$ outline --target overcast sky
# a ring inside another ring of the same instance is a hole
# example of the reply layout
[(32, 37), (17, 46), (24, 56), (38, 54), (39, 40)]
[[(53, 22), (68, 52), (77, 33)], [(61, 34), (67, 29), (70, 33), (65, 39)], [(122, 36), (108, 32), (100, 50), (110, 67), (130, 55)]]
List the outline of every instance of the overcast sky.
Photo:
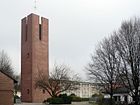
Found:
[(99, 42), (106, 36), (107, 36), (115, 30), (117, 30), (120, 26), (122, 21), (130, 19), (132, 17), (136, 16), (140, 17), (140, 0), (37, 0), (37, 8), (35, 12), (34, 7), (34, 0), (1, 0), (0, 5), (0, 50), (5, 50), (12, 60), (12, 64), (16, 72), (16, 73), (20, 73), (21, 69), (21, 61), (20, 57), (21, 57), (20, 51), (21, 47), (21, 19), (31, 13), (36, 13), (41, 16), (45, 17), (49, 19), (49, 53), (50, 69), (54, 63), (63, 64), (69, 65), (74, 72), (78, 73), (84, 79), (86, 79), (86, 75), (84, 69), (84, 68), (90, 60), (90, 55), (94, 50)]

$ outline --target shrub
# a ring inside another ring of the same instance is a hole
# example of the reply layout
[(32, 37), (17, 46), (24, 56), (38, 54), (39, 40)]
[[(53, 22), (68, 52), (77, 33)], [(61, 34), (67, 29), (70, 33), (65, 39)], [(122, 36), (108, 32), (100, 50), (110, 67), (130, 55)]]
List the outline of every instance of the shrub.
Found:
[(53, 98), (55, 97), (51, 98), (47, 98), (49, 99), (43, 101), (43, 103), (49, 102), (47, 103), (51, 104), (63, 104), (63, 99), (58, 97)]
[(61, 94), (60, 93), (59, 98), (62, 98), (65, 104), (71, 104), (72, 99), (69, 95), (68, 97), (67, 94)]
[(49, 104), (71, 104), (71, 97), (70, 97), (65, 94), (61, 94), (57, 97), (48, 98), (47, 101)]
[(72, 97), (72, 101), (75, 102), (81, 102), (83, 100), (79, 97), (75, 96), (76, 97)]
[(14, 103), (16, 103), (16, 99), (20, 99), (21, 98), (17, 95), (14, 95)]
[[(109, 105), (111, 101), (111, 99), (109, 98), (103, 98), (101, 102), (99, 102), (99, 105)], [(115, 100), (113, 98), (112, 102), (113, 100), (113, 105), (115, 105)]]
[(71, 94), (70, 96), (73, 102), (78, 102), (85, 101), (89, 101), (89, 98), (82, 98), (78, 97), (74, 94)]
[[(90, 103), (92, 103), (100, 105), (104, 105), (103, 99), (103, 95), (101, 94), (96, 94), (92, 95), (92, 96), (89, 100)], [(108, 104), (107, 103), (107, 105), (108, 105)]]
[(48, 101), (47, 100), (49, 99), (45, 100), (44, 99), (43, 103), (47, 103)]
[(89, 101), (89, 98), (83, 98), (80, 100), (85, 101)]
[(69, 95), (71, 96), (69, 97), (72, 97), (77, 96), (73, 93)]
[(50, 102), (48, 103), (53, 104), (64, 104), (64, 102), (62, 98), (57, 97), (55, 98), (51, 98)]

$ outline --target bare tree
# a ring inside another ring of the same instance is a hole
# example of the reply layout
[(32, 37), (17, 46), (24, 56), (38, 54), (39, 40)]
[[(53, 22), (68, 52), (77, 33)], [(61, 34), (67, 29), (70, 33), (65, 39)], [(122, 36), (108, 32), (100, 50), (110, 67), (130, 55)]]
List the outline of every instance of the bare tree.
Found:
[(124, 85), (128, 88), (131, 93), (132, 96), (134, 101), (135, 101), (135, 105), (139, 105), (140, 103), (140, 99), (139, 101), (140, 95), (139, 89), (140, 85), (140, 20), (139, 18), (135, 18), (128, 21), (123, 22), (121, 27), (118, 32), (114, 34), (115, 41), (115, 45), (118, 55), (121, 59), (121, 68), (120, 68), (118, 73), (119, 73), (124, 76), (120, 76)]
[(106, 93), (108, 93), (110, 96), (110, 105), (113, 105), (113, 99), (114, 89), (119, 86), (119, 82), (117, 78), (118, 76), (117, 69), (118, 69), (120, 65), (117, 54), (116, 55), (116, 51), (113, 38), (111, 37), (107, 39), (105, 39), (100, 43), (98, 48), (96, 49), (95, 53), (91, 55), (91, 61), (86, 68), (88, 76), (90, 77), (90, 79), (98, 81), (103, 87)]
[(15, 76), (13, 78), (18, 81), (17, 82), (14, 86), (15, 92), (16, 95), (19, 90), (20, 92), (21, 87), (21, 83), (20, 79), (21, 81), (21, 76), (19, 75), (14, 75)]
[(38, 88), (46, 90), (49, 94), (49, 95), (53, 97), (57, 97), (60, 93), (65, 92), (67, 90), (72, 90), (77, 89), (76, 84), (77, 84), (78, 76), (76, 75), (70, 76), (70, 68), (66, 67), (68, 66), (62, 65), (61, 66), (55, 65), (52, 72), (50, 74), (49, 78), (45, 75), (43, 74), (45, 73), (39, 73), (39, 75), (36, 79), (35, 84), (36, 88)]
[[(118, 84), (121, 80), (121, 85), (125, 86), (130, 92), (130, 94), (133, 98), (133, 100), (135, 103), (135, 105), (140, 105), (140, 60), (140, 20), (139, 18), (135, 18), (128, 21), (123, 22), (119, 30), (113, 33), (113, 34), (110, 38), (106, 39), (101, 43), (99, 47), (96, 51), (94, 55), (92, 55), (92, 62), (90, 62), (88, 67), (87, 69), (90, 76), (96, 78), (99, 82), (103, 84), (108, 84), (106, 91), (107, 91), (108, 88), (110, 90), (109, 93), (112, 98), (113, 94), (113, 90), (115, 86), (116, 82)], [(104, 88), (106, 88), (106, 85), (105, 86)]]
[(13, 69), (11, 63), (11, 61), (7, 54), (7, 52), (6, 54), (3, 50), (1, 51), (0, 52), (0, 70), (7, 74), (11, 76), (13, 76)]

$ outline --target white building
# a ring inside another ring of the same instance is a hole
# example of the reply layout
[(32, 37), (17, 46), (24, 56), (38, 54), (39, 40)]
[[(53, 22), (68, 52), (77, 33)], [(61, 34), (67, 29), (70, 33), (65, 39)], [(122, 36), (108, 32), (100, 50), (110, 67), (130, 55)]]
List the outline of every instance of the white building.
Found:
[[(121, 88), (119, 88), (114, 91), (113, 97), (116, 103), (117, 102), (124, 102), (129, 104), (133, 102), (133, 100), (131, 96), (130, 97), (130, 93), (127, 88), (123, 87)], [(110, 98), (110, 95), (108, 94), (104, 94), (104, 98)]]
[(80, 97), (83, 98), (89, 98), (94, 94), (98, 94), (99, 92), (97, 89), (97, 88), (96, 84), (87, 82), (79, 82), (77, 85), (78, 89), (74, 90), (68, 90), (65, 92), (64, 93), (68, 94), (66, 95), (75, 94), (75, 95)]

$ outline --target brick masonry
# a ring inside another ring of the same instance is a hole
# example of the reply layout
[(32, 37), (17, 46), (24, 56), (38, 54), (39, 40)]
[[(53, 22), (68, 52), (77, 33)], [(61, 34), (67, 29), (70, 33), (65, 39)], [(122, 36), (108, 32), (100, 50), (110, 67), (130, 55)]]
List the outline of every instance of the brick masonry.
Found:
[(0, 105), (13, 105), (14, 104), (13, 101), (13, 97), (14, 89), (13, 91), (14, 87), (14, 81), (10, 78), (1, 72), (0, 73)]
[(26, 17), (22, 19), (21, 34), (21, 98), (22, 102), (41, 102), (49, 96), (41, 90), (39, 89), (35, 89), (34, 83), (36, 78), (37, 77), (39, 72), (43, 72), (44, 73), (48, 76), (49, 70), (49, 58), (48, 56), (49, 52), (48, 48), (49, 44), (48, 35), (48, 19), (41, 17), (41, 19), (38, 15), (34, 14), (31, 14)]

